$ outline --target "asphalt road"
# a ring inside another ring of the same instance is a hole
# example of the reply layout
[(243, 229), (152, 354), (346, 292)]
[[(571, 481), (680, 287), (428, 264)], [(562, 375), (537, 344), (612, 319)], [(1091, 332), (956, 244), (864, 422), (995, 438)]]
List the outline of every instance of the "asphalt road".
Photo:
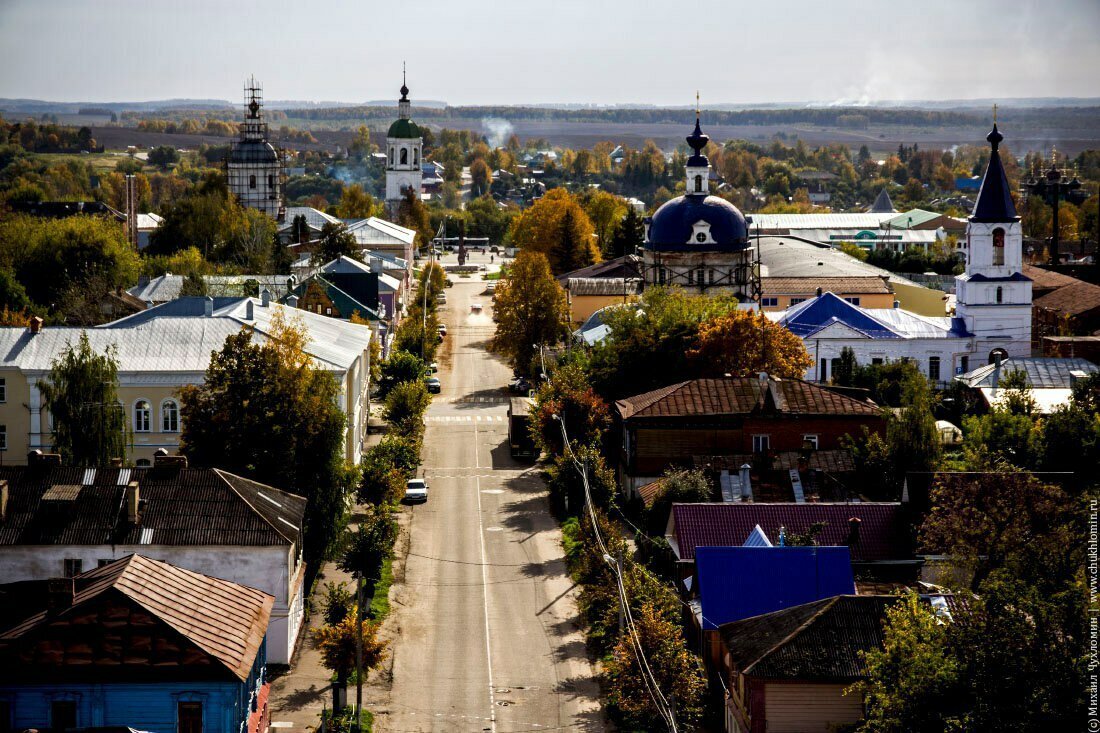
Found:
[[(386, 623), (392, 641), (392, 681), (386, 690), (372, 690), (370, 708), (375, 711), (377, 731), (601, 731), (605, 728), (592, 666), (587, 659), (582, 634), (576, 626), (575, 588), (565, 572), (559, 530), (549, 512), (543, 483), (532, 466), (512, 460), (507, 445), (507, 383), (512, 376), (506, 365), (485, 350), (493, 331), (490, 296), (484, 293), (485, 283), (454, 277), (442, 315), (450, 330), (438, 357), (443, 388), (427, 413), (423, 474), (429, 483), (429, 502), (412, 508), (408, 540), (403, 549), (404, 571), (393, 589), (393, 611)], [(482, 313), (471, 312), (471, 302), (481, 302)]]

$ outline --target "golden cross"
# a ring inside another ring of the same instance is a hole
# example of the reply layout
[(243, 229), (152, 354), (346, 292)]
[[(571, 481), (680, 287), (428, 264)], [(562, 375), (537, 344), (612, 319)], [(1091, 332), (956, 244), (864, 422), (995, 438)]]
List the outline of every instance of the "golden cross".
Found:
[(700, 117), (700, 103), (699, 101), (700, 97), (698, 89), (696, 95), (696, 105), (697, 121)]
[(997, 105), (998, 104), (994, 103), (993, 108), (993, 120), (995, 126), (997, 123)]

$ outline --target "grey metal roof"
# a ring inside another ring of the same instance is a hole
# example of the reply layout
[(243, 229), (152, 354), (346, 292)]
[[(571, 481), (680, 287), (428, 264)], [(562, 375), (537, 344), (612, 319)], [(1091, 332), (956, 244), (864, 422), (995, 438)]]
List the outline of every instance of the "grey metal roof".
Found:
[(896, 212), (859, 213), (774, 214), (753, 214), (753, 221), (749, 231), (755, 231), (758, 227), (762, 230), (781, 229), (795, 230), (800, 229), (878, 229), (883, 222), (897, 216)]
[(762, 277), (846, 277), (867, 276), (886, 277), (890, 282), (918, 285), (899, 275), (859, 260), (831, 247), (793, 237), (760, 237), (760, 257), (763, 268)]
[(181, 275), (166, 274), (151, 279), (148, 283), (132, 288), (127, 292), (147, 303), (161, 303), (176, 299), (180, 296), (185, 278)]
[[(1072, 372), (1077, 371), (1089, 374), (1100, 371), (1100, 366), (1082, 358), (1009, 358), (1001, 363), (999, 379), (1003, 380), (1012, 372), (1024, 370), (1029, 384), (1036, 389), (1069, 389), (1073, 382)], [(970, 387), (994, 387), (997, 368), (996, 364), (988, 364), (954, 378)]]

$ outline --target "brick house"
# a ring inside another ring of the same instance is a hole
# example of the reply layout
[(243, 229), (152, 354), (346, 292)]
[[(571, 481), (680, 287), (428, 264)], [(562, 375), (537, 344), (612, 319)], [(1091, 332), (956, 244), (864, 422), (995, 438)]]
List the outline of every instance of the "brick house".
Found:
[(884, 430), (885, 421), (877, 405), (808, 382), (762, 375), (758, 377), (687, 380), (615, 402), (616, 419), (622, 435), (618, 472), (621, 490), (630, 498), (672, 466), (692, 466), (693, 456), (715, 456), (737, 454), (769, 454), (804, 450), (838, 450), (843, 436), (860, 434), (864, 427), (877, 432)]

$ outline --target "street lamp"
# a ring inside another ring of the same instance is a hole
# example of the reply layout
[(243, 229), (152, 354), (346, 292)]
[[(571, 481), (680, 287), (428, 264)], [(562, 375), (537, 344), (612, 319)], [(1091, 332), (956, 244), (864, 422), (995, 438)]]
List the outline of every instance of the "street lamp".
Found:
[(1053, 207), (1052, 230), (1050, 253), (1050, 264), (1055, 265), (1059, 264), (1058, 252), (1060, 239), (1059, 224), (1059, 201), (1068, 194), (1080, 188), (1081, 184), (1075, 173), (1072, 180), (1065, 170), (1057, 167), (1056, 149), (1052, 148), (1051, 166), (1048, 170), (1038, 175), (1034, 171), (1024, 184), (1030, 194), (1039, 196), (1045, 201), (1049, 202)]

